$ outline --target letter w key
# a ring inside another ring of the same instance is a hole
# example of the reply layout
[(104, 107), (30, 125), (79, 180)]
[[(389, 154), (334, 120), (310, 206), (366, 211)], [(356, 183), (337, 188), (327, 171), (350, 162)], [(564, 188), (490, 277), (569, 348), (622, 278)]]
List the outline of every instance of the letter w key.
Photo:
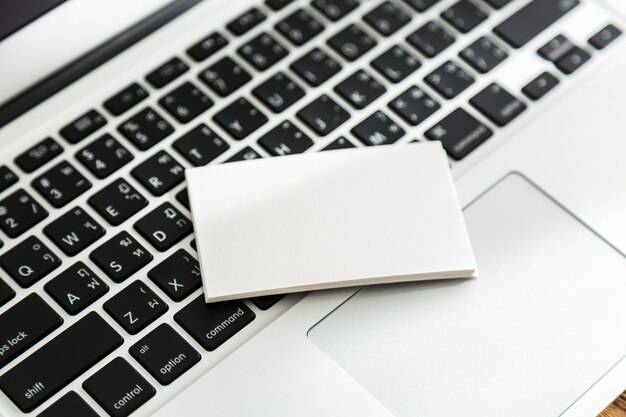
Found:
[(68, 256), (74, 256), (105, 234), (105, 230), (90, 216), (80, 207), (76, 207), (60, 217), (45, 228), (44, 229), (45, 234)]

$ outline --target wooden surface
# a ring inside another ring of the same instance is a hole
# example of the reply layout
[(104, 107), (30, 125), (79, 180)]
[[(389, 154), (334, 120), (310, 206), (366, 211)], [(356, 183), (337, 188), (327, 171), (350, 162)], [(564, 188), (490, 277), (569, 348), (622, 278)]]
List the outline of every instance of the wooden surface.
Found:
[(599, 415), (599, 417), (626, 417), (626, 390), (616, 400)]

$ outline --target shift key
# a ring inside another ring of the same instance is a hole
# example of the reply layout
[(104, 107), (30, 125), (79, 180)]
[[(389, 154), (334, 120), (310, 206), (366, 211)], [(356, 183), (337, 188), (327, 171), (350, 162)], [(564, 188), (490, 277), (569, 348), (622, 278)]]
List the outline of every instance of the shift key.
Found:
[(123, 338), (95, 312), (91, 312), (0, 377), (0, 389), (24, 412), (30, 412), (123, 343)]

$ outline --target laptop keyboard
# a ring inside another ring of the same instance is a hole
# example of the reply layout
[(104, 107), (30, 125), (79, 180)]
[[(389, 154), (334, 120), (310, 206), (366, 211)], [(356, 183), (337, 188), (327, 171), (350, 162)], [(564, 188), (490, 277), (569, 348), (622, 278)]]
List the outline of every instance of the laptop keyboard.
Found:
[[(314, 149), (319, 138), (330, 137), (324, 150), (414, 142), (410, 127), (425, 126), (425, 140), (439, 140), (453, 162), (462, 160), (582, 66), (621, 35), (620, 29), (609, 21), (598, 33), (590, 33), (588, 45), (576, 45), (561, 34), (537, 51), (547, 69), (539, 74), (527, 73), (530, 82), (519, 91), (509, 91), (495, 81), (464, 102), (454, 102), (454, 110), (443, 114), (444, 103), (455, 99), (505, 61), (514, 59), (518, 50), (579, 4), (578, 0), (534, 0), (512, 13), (508, 6), (521, 0), (392, 0), (384, 1), (330, 0), (269, 0), (247, 11), (147, 72), (144, 79), (129, 80), (126, 86), (90, 108), (40, 142), (12, 157), (16, 168), (0, 165), (0, 227), (4, 235), (0, 244), (0, 265), (8, 279), (0, 276), (0, 389), (22, 413), (38, 409), (44, 415), (129, 415), (193, 367), (262, 314), (281, 302), (283, 295), (206, 305), (202, 295), (199, 265), (195, 258), (188, 196), (183, 184), (185, 167), (300, 153)], [(69, 391), (43, 411), (40, 405), (99, 363), (99, 369), (81, 383), (84, 392)], [(136, 363), (120, 358), (102, 361), (134, 335), (141, 337), (127, 349)], [(496, 11), (504, 14), (488, 34), (472, 35)], [(371, 51), (390, 37), (395, 43), (370, 57)], [(467, 44), (456, 56), (446, 53), (451, 46), (462, 41)], [(35, 175), (30, 185), (19, 181), (20, 171)], [(436, 5), (442, 8), (439, 15), (420, 16)], [(426, 72), (420, 68), (434, 58), (440, 63)], [(102, 408), (97, 413), (82, 397), (90, 398)], [(152, 199), (171, 194), (172, 199), (150, 205)], [(115, 382), (122, 380), (135, 387), (130, 393)], [(27, 290), (42, 280), (41, 295)], [(392, 89), (395, 94), (383, 104), (375, 104)], [(236, 94), (247, 84), (254, 84), (249, 94)], [(43, 221), (42, 234), (27, 233)], [(335, 132), (349, 122), (354, 124), (340, 136)], [(167, 324), (162, 318), (172, 309), (173, 321)], [(348, 75), (336, 77), (347, 66), (355, 69)], [(43, 343), (38, 343), (59, 328), (59, 334)], [(158, 100), (148, 106), (141, 104), (153, 95)], [(395, 88), (408, 78), (415, 80), (411, 85)], [(321, 86), (329, 87), (309, 95), (307, 90)], [(177, 131), (184, 125), (194, 126), (181, 135)], [(117, 173), (129, 165), (130, 177)], [(153, 379), (149, 382), (137, 369), (147, 372)], [(71, 325), (63, 324), (72, 316), (79, 317)], [(280, 117), (290, 109), (296, 117)], [(288, 64), (272, 70), (282, 60)]]

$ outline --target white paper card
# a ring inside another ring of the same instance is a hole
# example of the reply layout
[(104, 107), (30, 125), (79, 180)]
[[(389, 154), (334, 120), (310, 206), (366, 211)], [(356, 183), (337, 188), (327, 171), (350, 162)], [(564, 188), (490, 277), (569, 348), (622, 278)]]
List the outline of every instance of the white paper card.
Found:
[(205, 295), (207, 302), (274, 294), (360, 285), (475, 276), (476, 265), (445, 152), (438, 142), (361, 148), (271, 158), (188, 169), (186, 174)]

